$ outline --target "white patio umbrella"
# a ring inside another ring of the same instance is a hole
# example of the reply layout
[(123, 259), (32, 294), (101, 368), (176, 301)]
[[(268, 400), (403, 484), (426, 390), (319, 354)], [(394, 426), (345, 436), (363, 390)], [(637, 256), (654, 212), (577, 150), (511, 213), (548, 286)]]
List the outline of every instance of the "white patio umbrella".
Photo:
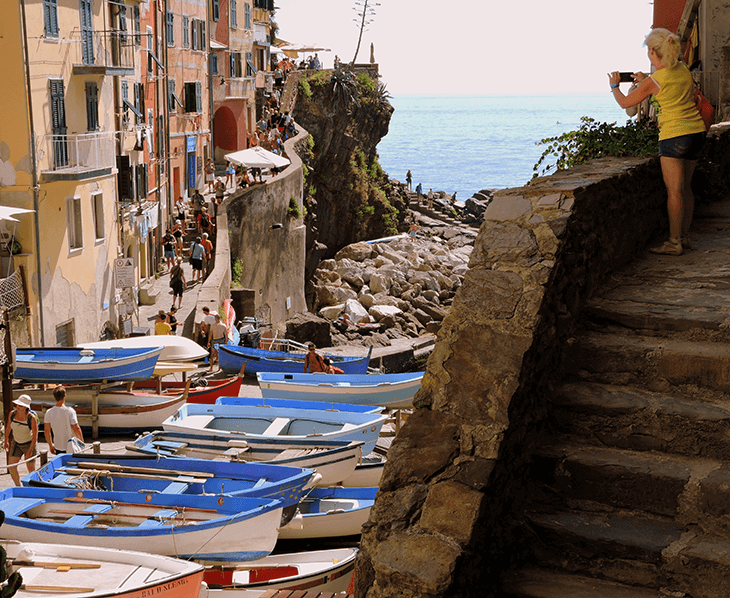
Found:
[(15, 208), (7, 206), (0, 206), (0, 220), (4, 220), (14, 222), (20, 222), (12, 216), (25, 213), (32, 213), (35, 211), (33, 210), (19, 208)]
[(239, 164), (249, 168), (274, 168), (272, 167), (282, 168), (290, 164), (289, 160), (260, 147), (254, 147), (227, 154), (224, 159), (235, 164)]

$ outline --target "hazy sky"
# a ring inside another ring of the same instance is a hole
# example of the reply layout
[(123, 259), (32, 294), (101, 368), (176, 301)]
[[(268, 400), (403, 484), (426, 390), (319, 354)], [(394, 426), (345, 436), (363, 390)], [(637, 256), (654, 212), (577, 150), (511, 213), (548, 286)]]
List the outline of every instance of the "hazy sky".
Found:
[[(364, 36), (357, 62), (369, 62), (370, 42), (374, 43), (376, 61), (389, 92), (394, 95), (425, 94), (490, 95), (533, 94), (537, 95), (566, 92), (608, 92), (607, 72), (611, 70), (628, 71), (649, 70), (649, 63), (643, 41), (652, 24), (652, 3), (648, 0), (463, 0), (380, 0), (375, 16)], [(319, 54), (325, 66), (330, 68), (336, 53), (345, 63), (352, 60), (357, 43), (355, 0), (276, 0), (279, 37), (294, 43), (319, 44), (333, 51)]]

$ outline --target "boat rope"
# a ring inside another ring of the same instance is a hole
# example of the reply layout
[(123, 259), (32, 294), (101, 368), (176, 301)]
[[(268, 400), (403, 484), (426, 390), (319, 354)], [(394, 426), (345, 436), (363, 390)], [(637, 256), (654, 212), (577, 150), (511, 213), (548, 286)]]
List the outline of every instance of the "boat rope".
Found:
[(12, 466), (12, 468), (17, 468), (17, 466), (25, 463), (32, 462), (39, 460), (41, 456), (39, 453), (28, 459), (24, 458), (17, 462), (9, 466), (5, 466), (3, 475), (9, 475), (9, 470)]

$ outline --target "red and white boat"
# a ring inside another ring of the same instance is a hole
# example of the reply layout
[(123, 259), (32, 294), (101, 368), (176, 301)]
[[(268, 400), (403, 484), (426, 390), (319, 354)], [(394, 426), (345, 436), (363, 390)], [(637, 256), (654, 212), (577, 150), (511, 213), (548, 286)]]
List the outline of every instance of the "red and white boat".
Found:
[(288, 554), (271, 555), (259, 560), (243, 563), (239, 566), (206, 568), (201, 598), (205, 598), (207, 584), (207, 598), (248, 598), (254, 590), (281, 590), (317, 592), (347, 592), (353, 574), (355, 559), (358, 551), (355, 547)]
[[(230, 378), (222, 379), (207, 379), (207, 386), (191, 386), (188, 392), (188, 397), (187, 402), (191, 403), (208, 404), (214, 404), (219, 397), (230, 396), (238, 396), (242, 382), (241, 375)], [(159, 386), (156, 380), (149, 380), (141, 382), (135, 382), (133, 388), (135, 390), (155, 391), (160, 390), (163, 395), (174, 395), (182, 393), (186, 387), (186, 382), (178, 381), (162, 381)]]
[(198, 598), (205, 569), (200, 564), (164, 556), (124, 550), (85, 547), (82, 542), (78, 545), (65, 545), (17, 542), (5, 540), (0, 542), (7, 553), (11, 572), (19, 571), (23, 582), (15, 598), (37, 598), (52, 595), (67, 598), (144, 598), (153, 596), (157, 598)]

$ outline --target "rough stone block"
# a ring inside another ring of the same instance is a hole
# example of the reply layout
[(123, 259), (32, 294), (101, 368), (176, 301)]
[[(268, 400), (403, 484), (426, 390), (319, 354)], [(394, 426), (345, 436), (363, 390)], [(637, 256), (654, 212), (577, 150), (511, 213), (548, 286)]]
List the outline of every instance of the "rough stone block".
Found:
[(463, 285), (455, 299), (455, 303), (459, 303), (476, 315), (489, 318), (511, 318), (521, 298), (523, 288), (523, 281), (518, 274), (511, 272), (502, 272), (491, 270), (473, 270), (469, 271), (465, 277)]
[(557, 193), (542, 196), (537, 202), (537, 207), (544, 208), (556, 208), (560, 206), (561, 194)]
[(471, 540), (475, 525), (481, 512), (485, 498), (483, 494), (462, 484), (450, 481), (444, 481), (431, 486), (423, 508), (420, 523), (420, 527), (425, 530), (445, 535), (462, 545), (467, 545)]
[(519, 219), (532, 214), (532, 203), (528, 200), (521, 196), (515, 196), (501, 195), (494, 198), (487, 208), (484, 214), (485, 220), (497, 220), (502, 221)]

